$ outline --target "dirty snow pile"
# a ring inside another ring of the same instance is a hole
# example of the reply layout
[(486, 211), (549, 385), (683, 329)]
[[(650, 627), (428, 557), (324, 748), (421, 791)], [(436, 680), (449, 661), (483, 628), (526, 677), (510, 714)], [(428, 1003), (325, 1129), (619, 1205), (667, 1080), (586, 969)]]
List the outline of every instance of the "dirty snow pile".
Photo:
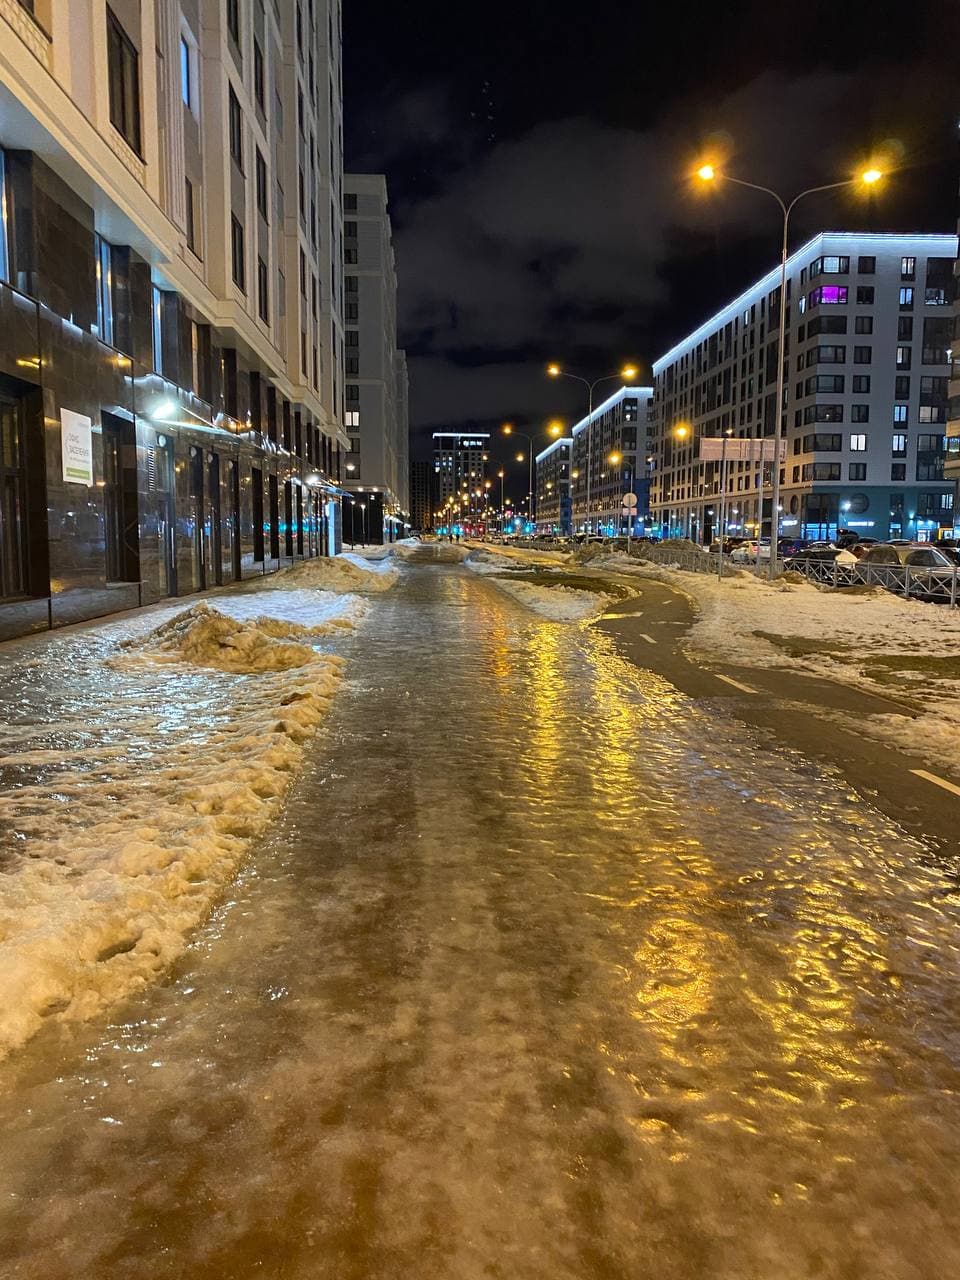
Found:
[(249, 620), (236, 620), (202, 601), (163, 623), (146, 637), (127, 639), (122, 648), (136, 652), (113, 660), (115, 664), (128, 664), (131, 658), (163, 663), (187, 662), (228, 672), (247, 673), (290, 670), (316, 661), (319, 655), (308, 641), (329, 632), (329, 624), (320, 624), (314, 629), (297, 623), (262, 615)]
[(548, 586), (505, 578), (493, 578), (496, 585), (527, 608), (544, 618), (555, 621), (571, 622), (587, 620), (599, 616), (614, 598), (604, 593), (561, 586)]
[(534, 565), (556, 566), (572, 560), (570, 553), (499, 544), (492, 544), (470, 540), (465, 544), (474, 554), (502, 561), (511, 561)]
[(279, 589), (287, 589), (292, 586), (309, 588), (340, 593), (346, 592), (373, 594), (387, 590), (395, 584), (400, 572), (388, 559), (369, 559), (357, 554), (345, 552), (333, 557), (322, 557), (303, 561), (283, 573), (265, 580), (263, 586), (268, 589), (274, 584)]
[(210, 911), (255, 839), (274, 818), (304, 759), (304, 745), (317, 730), (340, 684), (343, 658), (317, 649), (318, 637), (353, 624), (357, 601), (338, 611), (336, 600), (317, 593), (313, 616), (298, 593), (261, 593), (153, 612), (150, 616), (47, 640), (41, 657), (9, 662), (3, 677), (46, 713), (0, 727), (0, 771), (9, 787), (0, 794), (0, 1051), (0, 1058), (24, 1042), (48, 1019), (83, 1020), (158, 976), (184, 949), (186, 937)]

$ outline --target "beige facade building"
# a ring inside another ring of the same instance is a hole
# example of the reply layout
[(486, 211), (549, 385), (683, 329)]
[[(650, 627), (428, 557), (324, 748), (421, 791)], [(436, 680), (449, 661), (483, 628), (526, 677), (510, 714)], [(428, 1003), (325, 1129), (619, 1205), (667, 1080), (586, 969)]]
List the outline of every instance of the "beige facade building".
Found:
[[(340, 525), (338, 481), (347, 441), (343, 428), (342, 74), (339, 0), (111, 0), (35, 0), (33, 5), (0, 0), (0, 332), (0, 412), (20, 441), (9, 480), (20, 496), (17, 519), (2, 521), (0, 560), (19, 566), (0, 581), (0, 634), (15, 633), (259, 573), (337, 546)], [(88, 485), (63, 470), (61, 409), (77, 416), (91, 468)]]

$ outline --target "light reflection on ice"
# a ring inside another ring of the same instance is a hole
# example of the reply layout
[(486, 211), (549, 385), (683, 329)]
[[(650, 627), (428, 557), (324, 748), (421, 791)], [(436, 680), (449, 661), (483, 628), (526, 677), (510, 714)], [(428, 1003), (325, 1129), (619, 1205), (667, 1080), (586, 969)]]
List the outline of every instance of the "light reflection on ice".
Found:
[[(110, 1025), (49, 1029), (0, 1070), (0, 1238), (13, 1274), (50, 1280), (127, 1280), (148, 1268), (153, 1280), (282, 1274), (289, 1280), (648, 1280), (808, 1280), (848, 1276), (911, 1280), (960, 1274), (953, 1210), (960, 1189), (957, 911), (952, 882), (926, 853), (818, 768), (757, 738), (621, 661), (603, 635), (538, 620), (488, 583), (454, 567), (416, 570), (396, 595), (381, 600), (352, 657), (350, 695), (334, 706), (312, 770), (291, 793), (286, 813), (168, 981), (130, 999)], [(124, 1122), (121, 1130), (95, 1123), (104, 1113)]]

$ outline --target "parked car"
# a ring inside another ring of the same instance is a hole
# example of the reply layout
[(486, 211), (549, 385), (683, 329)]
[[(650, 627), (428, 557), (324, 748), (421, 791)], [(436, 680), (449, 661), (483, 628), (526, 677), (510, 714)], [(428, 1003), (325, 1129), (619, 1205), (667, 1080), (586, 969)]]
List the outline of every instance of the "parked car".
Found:
[[(960, 566), (960, 557), (930, 543), (905, 543), (898, 541), (877, 544), (868, 548), (859, 560), (863, 581), (874, 582), (891, 590), (903, 592), (907, 583), (907, 569), (919, 571), (916, 578), (911, 578), (908, 589), (911, 595), (934, 600), (949, 599), (951, 594), (951, 578)], [(878, 573), (874, 576), (868, 571), (877, 567)], [(941, 571), (935, 576), (922, 571)]]
[(811, 543), (801, 549), (787, 559), (787, 564), (799, 568), (806, 564), (823, 563), (856, 564), (858, 558), (854, 550), (840, 547), (832, 543)]

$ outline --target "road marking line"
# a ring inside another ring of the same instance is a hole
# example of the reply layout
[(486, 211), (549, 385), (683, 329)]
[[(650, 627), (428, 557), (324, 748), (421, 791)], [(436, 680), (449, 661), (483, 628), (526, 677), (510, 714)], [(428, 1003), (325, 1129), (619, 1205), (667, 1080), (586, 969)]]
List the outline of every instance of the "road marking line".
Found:
[(752, 694), (756, 694), (757, 691), (753, 688), (730, 677), (719, 673), (714, 673), (717, 679), (722, 681), (746, 693)]
[(915, 775), (956, 795), (960, 796), (960, 786), (955, 784), (925, 770), (919, 769), (914, 769), (909, 771)]
[(640, 637), (648, 643), (652, 645), (656, 645), (656, 640), (648, 634), (644, 633), (640, 633)]

